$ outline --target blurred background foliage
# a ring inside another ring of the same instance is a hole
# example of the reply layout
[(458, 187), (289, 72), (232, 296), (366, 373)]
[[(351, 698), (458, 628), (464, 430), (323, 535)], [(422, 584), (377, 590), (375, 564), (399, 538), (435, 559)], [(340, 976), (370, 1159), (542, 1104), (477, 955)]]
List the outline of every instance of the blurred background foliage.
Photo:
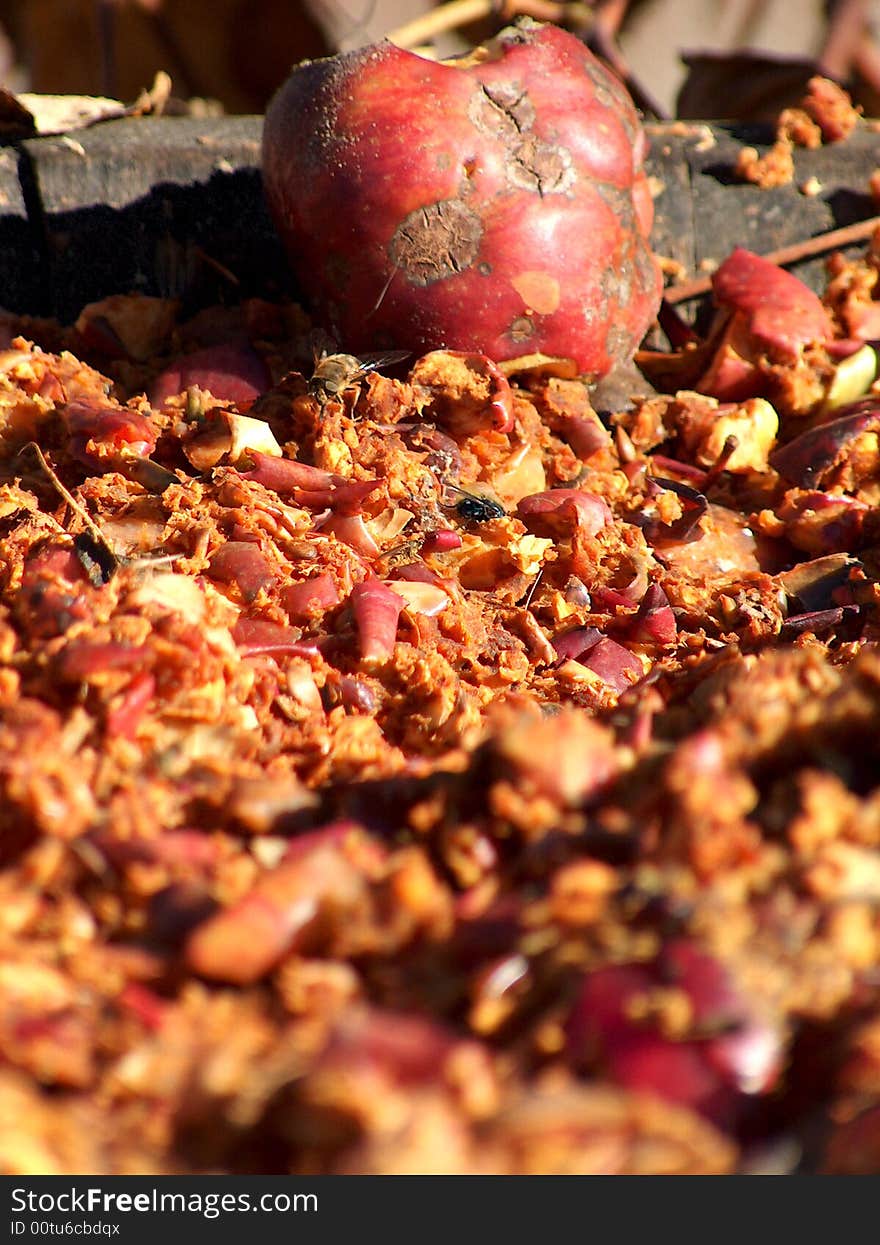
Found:
[(818, 71), (842, 83), (868, 116), (880, 116), (880, 0), (599, 0), (565, 3), (552, 0), (377, 0), (0, 0), (0, 83), (10, 90), (57, 94), (106, 95), (127, 101), (135, 98), (162, 69), (173, 82), (172, 110), (195, 112), (260, 113), (293, 63), (388, 37), (431, 56), (455, 55), (524, 12), (575, 30), (626, 79), (638, 103), (648, 115), (683, 118), (768, 120), (801, 97), (807, 79)]

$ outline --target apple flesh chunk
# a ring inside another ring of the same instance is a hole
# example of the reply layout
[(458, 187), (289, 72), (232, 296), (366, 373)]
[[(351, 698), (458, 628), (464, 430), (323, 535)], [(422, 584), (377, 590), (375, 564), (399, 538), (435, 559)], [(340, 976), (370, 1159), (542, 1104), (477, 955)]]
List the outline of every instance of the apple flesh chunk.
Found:
[(498, 362), (536, 353), (572, 359), (581, 373), (598, 378), (631, 355), (658, 311), (662, 280), (648, 242), (654, 209), (643, 165), (647, 142), (628, 93), (574, 35), (525, 19), (461, 62), (436, 63), (387, 43), (296, 66), (269, 106), (263, 133), (263, 177), (267, 201), (303, 295), (345, 348), (359, 353), (392, 348), (420, 352), (440, 348), (481, 353)]

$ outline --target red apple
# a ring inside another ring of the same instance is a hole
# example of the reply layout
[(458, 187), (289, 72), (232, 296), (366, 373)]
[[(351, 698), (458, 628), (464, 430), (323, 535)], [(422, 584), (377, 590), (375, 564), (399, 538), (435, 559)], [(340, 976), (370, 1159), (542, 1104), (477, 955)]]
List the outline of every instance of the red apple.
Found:
[(574, 359), (580, 371), (599, 377), (632, 354), (658, 309), (661, 279), (648, 242), (654, 210), (642, 164), (647, 142), (625, 89), (571, 33), (524, 19), (460, 62), (436, 63), (387, 43), (296, 66), (266, 111), (263, 145), (263, 176), (267, 201), (305, 297), (346, 349), (361, 352), (399, 347), (418, 353), (437, 348), (478, 352), (500, 361), (538, 352)]

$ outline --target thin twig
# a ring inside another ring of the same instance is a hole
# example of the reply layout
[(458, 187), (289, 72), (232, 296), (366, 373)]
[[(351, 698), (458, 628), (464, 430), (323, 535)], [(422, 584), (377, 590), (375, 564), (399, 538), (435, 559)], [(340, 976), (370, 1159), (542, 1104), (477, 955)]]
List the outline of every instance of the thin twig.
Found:
[(623, 83), (637, 108), (658, 121), (668, 121), (672, 119), (668, 112), (632, 72), (614, 40), (597, 21), (585, 41), (590, 50), (607, 64)]
[(389, 41), (402, 48), (418, 47), (429, 43), (439, 35), (488, 17), (497, 11), (495, 0), (450, 0), (436, 8), (388, 33), (387, 37)]
[(721, 476), (725, 470), (728, 463), (739, 446), (739, 439), (733, 434), (727, 436), (720, 452), (715, 462), (706, 473), (699, 490), (704, 493), (707, 487)]
[(472, 23), (494, 17), (501, 23), (509, 22), (520, 16), (531, 17), (538, 21), (551, 22), (559, 25), (591, 23), (592, 19), (589, 4), (563, 0), (449, 0), (437, 7), (390, 32), (386, 37), (397, 46), (409, 49), (429, 44), (436, 37)]
[[(880, 215), (812, 237), (765, 254), (763, 258), (772, 263), (782, 266), (795, 263), (830, 250), (844, 247), (868, 240), (880, 226)], [(712, 276), (705, 276), (673, 285), (664, 290), (664, 300), (670, 305), (700, 297), (710, 292), (712, 287)]]
[(670, 119), (665, 111), (631, 72), (615, 42), (615, 34), (628, 8), (628, 0), (607, 0), (600, 10), (594, 11), (590, 5), (572, 0), (447, 0), (449, 1), (390, 32), (387, 37), (390, 42), (404, 49), (419, 48), (431, 43), (438, 36), (493, 16), (504, 23), (523, 16), (574, 28), (589, 48), (607, 63), (625, 85), (638, 108), (660, 120)]
[(241, 284), (240, 280), (237, 275), (219, 261), (209, 254), (200, 245), (193, 248), (193, 255), (198, 259), (214, 270), (231, 284), (237, 287)]
[(96, 543), (105, 549), (115, 560), (115, 553), (106, 538), (83, 505), (70, 493), (46, 458), (40, 446), (33, 440), (24, 445), (20, 451), (19, 456), (26, 450), (31, 450), (37, 458), (44, 472), (67, 504), (78, 516)]
[(595, 13), (596, 21), (604, 28), (610, 39), (616, 39), (628, 10), (630, 6), (630, 0), (600, 0), (595, 6)]

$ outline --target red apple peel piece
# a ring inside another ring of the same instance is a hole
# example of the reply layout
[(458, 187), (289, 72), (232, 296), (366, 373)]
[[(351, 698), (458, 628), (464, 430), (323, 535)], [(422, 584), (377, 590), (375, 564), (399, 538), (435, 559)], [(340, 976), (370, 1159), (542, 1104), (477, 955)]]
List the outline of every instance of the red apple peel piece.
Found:
[(369, 663), (382, 662), (393, 654), (399, 617), (405, 605), (404, 599), (373, 576), (354, 586), (351, 595), (351, 604), (359, 634), (361, 654), (364, 661)]
[(746, 316), (750, 333), (761, 345), (773, 349), (784, 357), (795, 358), (803, 346), (831, 338), (834, 330), (827, 312), (817, 295), (795, 276), (767, 260), (738, 246), (712, 276), (713, 295), (718, 303)]
[(151, 406), (162, 408), (173, 397), (190, 388), (195, 387), (210, 392), (217, 401), (234, 404), (241, 409), (248, 409), (258, 397), (270, 387), (271, 378), (265, 362), (248, 343), (230, 343), (206, 347), (178, 357), (157, 376), (150, 389)]

